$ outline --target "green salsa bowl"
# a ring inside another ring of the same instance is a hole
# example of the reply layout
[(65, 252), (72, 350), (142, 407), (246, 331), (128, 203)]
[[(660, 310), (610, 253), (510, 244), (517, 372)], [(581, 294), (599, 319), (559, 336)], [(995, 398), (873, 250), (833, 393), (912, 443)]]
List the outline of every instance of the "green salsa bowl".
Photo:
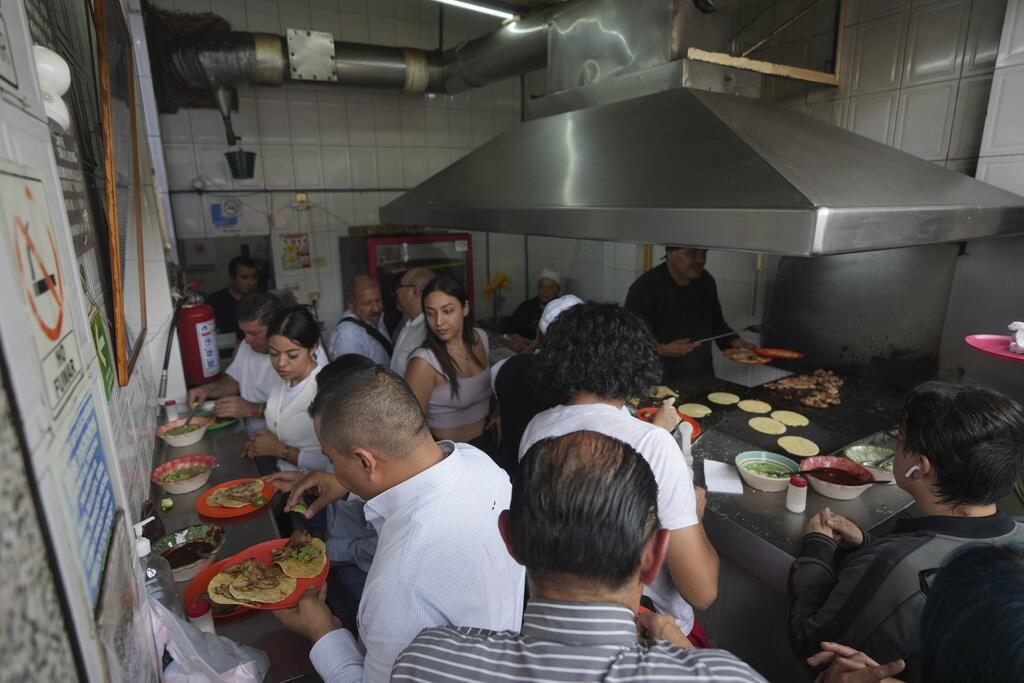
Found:
[(741, 477), (747, 485), (757, 490), (768, 492), (780, 492), (786, 490), (791, 475), (799, 473), (799, 467), (796, 462), (786, 457), (766, 451), (747, 451), (736, 456), (734, 461)]

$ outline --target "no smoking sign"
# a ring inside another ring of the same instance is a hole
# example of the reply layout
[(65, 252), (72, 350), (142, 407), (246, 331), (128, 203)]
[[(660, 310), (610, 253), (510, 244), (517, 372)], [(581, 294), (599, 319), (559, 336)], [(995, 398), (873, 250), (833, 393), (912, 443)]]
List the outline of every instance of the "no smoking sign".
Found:
[(71, 327), (65, 301), (66, 281), (60, 265), (56, 240), (44, 185), (41, 180), (11, 169), (0, 167), (0, 204), (28, 318), (26, 328), (40, 361), (49, 407), (54, 417), (59, 412), (84, 372), (76, 339)]

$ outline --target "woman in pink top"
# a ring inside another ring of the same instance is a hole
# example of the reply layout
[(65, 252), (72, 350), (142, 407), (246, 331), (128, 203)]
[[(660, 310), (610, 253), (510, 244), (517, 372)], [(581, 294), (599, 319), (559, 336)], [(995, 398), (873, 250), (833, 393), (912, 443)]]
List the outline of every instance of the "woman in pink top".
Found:
[(461, 283), (449, 276), (441, 276), (428, 283), (422, 292), (422, 302), (427, 328), (424, 344), (412, 354), (405, 377), (427, 415), (428, 424), (435, 438), (470, 443), (488, 452), (484, 436), (490, 409), (491, 389), (488, 358), (489, 352), (487, 334), (474, 326), (467, 295)]

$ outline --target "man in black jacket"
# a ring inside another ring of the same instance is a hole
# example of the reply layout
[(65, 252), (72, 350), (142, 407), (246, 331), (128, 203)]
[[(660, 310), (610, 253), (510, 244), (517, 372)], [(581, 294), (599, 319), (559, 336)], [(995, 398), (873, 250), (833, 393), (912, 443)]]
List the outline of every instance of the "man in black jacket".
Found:
[(810, 519), (806, 526), (802, 552), (790, 569), (790, 639), (796, 654), (805, 658), (819, 651), (822, 641), (840, 642), (860, 650), (878, 662), (907, 661), (907, 680), (916, 680), (917, 631), (930, 576), (949, 554), (966, 543), (1024, 541), (1024, 525), (998, 511), (995, 503), (1010, 491), (1024, 463), (1024, 407), (995, 392), (971, 385), (930, 382), (918, 386), (906, 398), (893, 467), (897, 485), (915, 497), (916, 517), (899, 520), (891, 534), (874, 540), (849, 520), (825, 509)]

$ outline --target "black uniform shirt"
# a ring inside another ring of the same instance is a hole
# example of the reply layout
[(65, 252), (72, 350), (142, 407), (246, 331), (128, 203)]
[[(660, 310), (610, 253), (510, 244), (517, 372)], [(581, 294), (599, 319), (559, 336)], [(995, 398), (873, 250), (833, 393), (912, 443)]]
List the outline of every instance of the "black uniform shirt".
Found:
[(527, 339), (534, 339), (537, 335), (539, 322), (546, 304), (541, 301), (539, 297), (534, 297), (521, 303), (505, 323), (503, 330), (506, 334), (513, 334), (521, 336)]
[[(663, 263), (639, 277), (631, 286), (627, 295), (625, 306), (637, 313), (648, 322), (658, 343), (663, 344), (679, 339), (697, 340), (732, 331), (724, 320), (714, 278), (705, 270), (697, 279), (684, 286), (678, 285), (672, 277), (667, 264)], [(665, 379), (676, 379), (688, 376), (713, 374), (711, 346), (705, 343), (683, 357), (664, 357)], [(720, 347), (724, 347), (732, 340), (727, 337), (717, 341)]]
[(238, 301), (231, 293), (228, 287), (214, 292), (205, 298), (205, 303), (209, 305), (214, 309), (216, 325), (219, 333), (235, 333), (237, 337), (240, 331), (236, 316), (236, 309)]

